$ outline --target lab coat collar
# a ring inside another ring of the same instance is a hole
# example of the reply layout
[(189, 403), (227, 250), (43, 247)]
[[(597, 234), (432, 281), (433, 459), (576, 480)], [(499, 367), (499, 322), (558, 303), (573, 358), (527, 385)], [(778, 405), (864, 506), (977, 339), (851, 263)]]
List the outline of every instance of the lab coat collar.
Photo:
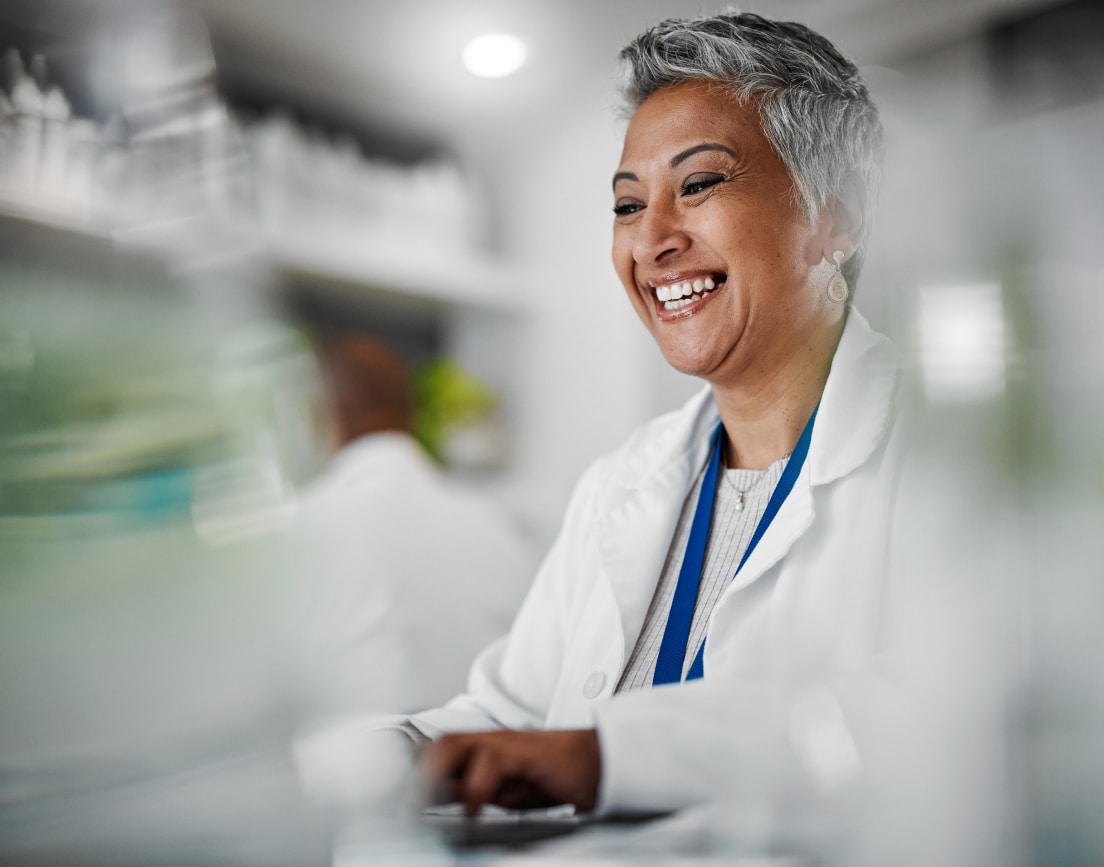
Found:
[[(612, 481), (597, 511), (597, 542), (618, 606), (624, 639), (639, 635), (651, 598), (640, 590), (641, 583), (655, 582), (665, 560), (688, 491), (705, 463), (719, 415), (708, 386), (690, 399), (681, 411), (663, 416), (639, 429), (610, 467)], [(837, 349), (821, 402), (805, 467), (776, 519), (775, 526), (751, 556), (733, 588), (747, 585), (782, 556), (813, 521), (812, 487), (836, 480), (865, 463), (885, 436), (892, 417), (892, 401), (896, 378), (896, 352), (887, 338), (873, 331), (859, 312), (851, 310)]]
[(898, 365), (897, 351), (888, 338), (872, 329), (866, 319), (856, 310), (851, 309), (833, 361), (813, 431), (808, 460), (810, 486), (826, 484), (841, 478), (866, 462), (885, 438), (893, 418)]
[[(807, 459), (807, 478), (812, 487), (830, 483), (863, 464), (881, 443), (892, 419), (898, 360), (894, 345), (883, 335), (876, 333), (858, 310), (850, 310), (824, 389)], [(673, 423), (661, 424), (672, 416), (666, 416), (641, 430), (645, 448), (628, 450), (629, 456), (621, 468), (619, 482), (624, 489), (641, 491), (656, 486), (664, 487), (677, 480), (688, 487), (695, 471), (704, 465), (719, 415), (708, 385), (688, 401)], [(653, 426), (661, 428), (656, 436), (646, 434)]]

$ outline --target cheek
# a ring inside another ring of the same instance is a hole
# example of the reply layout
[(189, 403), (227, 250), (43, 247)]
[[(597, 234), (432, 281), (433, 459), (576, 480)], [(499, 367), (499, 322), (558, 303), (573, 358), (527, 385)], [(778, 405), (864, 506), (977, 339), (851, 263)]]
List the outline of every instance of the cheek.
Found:
[(642, 298), (634, 281), (634, 263), (632, 252), (631, 242), (627, 242), (624, 235), (619, 235), (616, 230), (612, 246), (611, 257), (614, 268), (630, 303), (638, 316), (647, 325), (650, 321), (650, 308)]
[(616, 226), (613, 231), (611, 250), (611, 257), (613, 264), (619, 275), (623, 273), (626, 260), (631, 260), (631, 244), (624, 229)]
[(611, 252), (611, 258), (613, 266), (626, 291), (633, 295), (635, 289), (633, 273), (634, 269), (631, 244), (623, 233), (615, 231)]

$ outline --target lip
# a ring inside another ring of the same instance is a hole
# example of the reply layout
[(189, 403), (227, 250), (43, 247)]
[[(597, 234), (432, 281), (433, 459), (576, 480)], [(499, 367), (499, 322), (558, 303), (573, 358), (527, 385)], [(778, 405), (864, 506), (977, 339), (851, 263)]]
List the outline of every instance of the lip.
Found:
[(723, 285), (712, 291), (700, 300), (675, 310), (667, 310), (658, 300), (653, 298), (653, 302), (655, 306), (657, 318), (660, 322), (674, 322), (694, 316), (700, 312), (720, 294), (723, 289)]
[[(676, 322), (697, 315), (719, 294), (727, 287), (727, 272), (719, 270), (696, 270), (673, 272), (647, 280), (645, 284), (659, 322)], [(688, 282), (724, 274), (725, 280), (700, 300), (675, 310), (666, 309), (656, 295), (655, 291), (658, 287), (676, 283)]]
[(657, 287), (677, 283), (692, 281), (699, 278), (712, 277), (719, 274), (727, 274), (724, 270), (703, 269), (699, 270), (671, 272), (646, 280), (645, 284), (648, 289), (654, 291)]

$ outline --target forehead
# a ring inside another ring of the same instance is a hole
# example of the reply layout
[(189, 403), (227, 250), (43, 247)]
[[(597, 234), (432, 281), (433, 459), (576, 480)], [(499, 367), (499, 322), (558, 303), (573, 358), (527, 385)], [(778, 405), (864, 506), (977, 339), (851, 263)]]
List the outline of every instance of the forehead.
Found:
[(723, 143), (748, 156), (752, 156), (761, 149), (771, 150), (762, 132), (755, 102), (742, 103), (718, 84), (705, 82), (689, 82), (661, 88), (650, 95), (639, 107), (631, 119), (627, 129), (622, 155), (622, 165), (633, 162), (668, 158), (685, 147), (706, 141)]

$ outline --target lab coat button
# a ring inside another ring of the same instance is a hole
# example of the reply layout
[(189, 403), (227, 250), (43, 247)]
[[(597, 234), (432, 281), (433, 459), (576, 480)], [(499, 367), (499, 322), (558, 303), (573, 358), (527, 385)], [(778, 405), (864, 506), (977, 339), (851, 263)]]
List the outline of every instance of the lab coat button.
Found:
[(593, 671), (586, 679), (583, 685), (583, 694), (586, 699), (594, 699), (600, 695), (606, 682), (606, 674), (600, 671)]

